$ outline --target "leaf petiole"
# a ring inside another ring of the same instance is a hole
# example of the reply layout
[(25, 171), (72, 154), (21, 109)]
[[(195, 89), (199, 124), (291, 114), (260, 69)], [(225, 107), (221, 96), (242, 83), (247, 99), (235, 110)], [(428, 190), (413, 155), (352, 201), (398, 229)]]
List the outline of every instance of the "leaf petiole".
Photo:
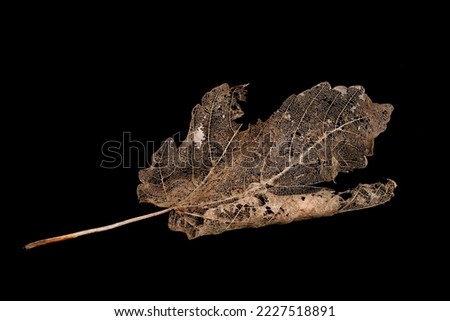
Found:
[(75, 238), (85, 235), (92, 234), (109, 230), (132, 223), (136, 222), (157, 216), (168, 212), (172, 210), (172, 208), (168, 208), (163, 210), (147, 214), (137, 217), (132, 218), (104, 226), (85, 230), (73, 233), (66, 234), (61, 236), (52, 237), (50, 238), (44, 239), (30, 243), (24, 246), (26, 250), (34, 248), (39, 246), (46, 245), (52, 243), (59, 242)]

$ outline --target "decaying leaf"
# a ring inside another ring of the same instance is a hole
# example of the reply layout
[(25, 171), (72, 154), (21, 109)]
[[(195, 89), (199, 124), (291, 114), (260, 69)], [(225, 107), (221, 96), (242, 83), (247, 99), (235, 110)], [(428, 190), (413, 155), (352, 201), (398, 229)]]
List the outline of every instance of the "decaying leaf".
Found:
[(201, 103), (194, 107), (187, 137), (178, 148), (170, 137), (153, 156), (152, 165), (148, 168), (140, 171), (139, 201), (173, 209), (169, 217), (169, 229), (186, 233), (190, 239), (209, 234), (218, 234), (229, 230), (286, 223), (315, 217), (328, 216), (342, 212), (372, 207), (386, 202), (392, 197), (396, 184), (390, 179), (386, 183), (362, 184), (353, 189), (342, 192), (315, 186), (320, 182), (333, 181), (339, 172), (346, 172), (367, 166), (367, 156), (372, 155), (375, 138), (386, 129), (393, 107), (388, 104), (372, 103), (361, 86), (331, 88), (328, 83), (322, 83), (297, 95), (290, 96), (266, 122), (259, 121), (245, 130), (240, 130), (242, 125), (235, 120), (244, 115), (238, 103), (245, 99), (246, 85), (230, 87), (226, 84), (216, 87), (203, 96)]
[(178, 147), (171, 137), (153, 154), (151, 166), (139, 173), (141, 183), (138, 187), (139, 201), (153, 204), (166, 209), (106, 226), (42, 240), (25, 245), (27, 249), (84, 235), (107, 230), (169, 212), (169, 226), (171, 230), (184, 232), (191, 239), (205, 235), (222, 233), (229, 230), (287, 223), (298, 220), (331, 215), (342, 212), (366, 208), (385, 203), (392, 197), (396, 184), (390, 179), (386, 183), (362, 184), (352, 189), (341, 192), (318, 186), (319, 183), (333, 181), (339, 172), (346, 172), (367, 166), (367, 157), (373, 154), (374, 139), (385, 130), (393, 109), (392, 105), (372, 103), (361, 86), (331, 88), (328, 83), (322, 83), (297, 95), (291, 95), (267, 121), (250, 125), (247, 130), (241, 130), (242, 124), (236, 121), (243, 113), (238, 103), (245, 99), (246, 85), (230, 87), (226, 84), (220, 85), (204, 95), (200, 104), (194, 107), (187, 137)]

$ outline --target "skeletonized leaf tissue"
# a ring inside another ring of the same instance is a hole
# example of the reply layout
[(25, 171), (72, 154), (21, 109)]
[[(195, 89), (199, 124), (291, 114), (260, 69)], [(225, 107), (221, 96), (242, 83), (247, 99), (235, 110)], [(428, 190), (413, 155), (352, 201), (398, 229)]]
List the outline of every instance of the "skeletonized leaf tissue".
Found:
[(245, 131), (238, 120), (243, 114), (238, 101), (245, 101), (246, 85), (230, 87), (226, 84), (216, 87), (204, 95), (200, 103), (193, 108), (188, 135), (178, 147), (172, 138), (168, 138), (153, 155), (151, 167), (140, 171), (139, 176), (141, 183), (137, 189), (140, 202), (151, 203), (165, 209), (160, 211), (106, 226), (30, 243), (27, 248), (106, 230), (168, 212), (170, 229), (183, 232), (191, 239), (204, 235), (217, 234), (236, 229), (260, 227), (273, 224), (285, 224), (290, 222), (376, 206), (387, 202), (393, 195), (396, 184), (391, 179), (383, 183), (361, 184), (352, 189), (339, 192), (329, 188), (319, 187), (318, 183), (334, 181), (339, 172), (347, 172), (367, 166), (367, 156), (373, 155), (374, 139), (385, 130), (393, 109), (392, 105), (373, 103), (361, 86), (344, 87), (340, 86), (332, 88), (329, 83), (321, 83), (299, 94), (288, 97), (281, 106), (268, 120), (250, 125)]

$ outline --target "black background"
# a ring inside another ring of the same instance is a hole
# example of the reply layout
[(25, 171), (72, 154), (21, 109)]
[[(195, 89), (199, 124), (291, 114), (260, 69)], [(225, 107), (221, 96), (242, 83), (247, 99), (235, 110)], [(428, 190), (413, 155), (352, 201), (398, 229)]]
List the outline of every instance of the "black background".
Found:
[[(175, 25), (175, 21), (153, 22), (159, 11), (143, 18), (101, 15), (73, 18), (67, 23), (64, 16), (25, 30), (18, 56), (18, 84), (27, 89), (19, 92), (15, 105), (19, 113), (16, 136), (26, 133), (20, 141), (24, 154), (19, 165), (20, 181), (10, 227), (6, 231), (9, 257), (2, 263), (12, 281), (2, 285), (2, 299), (23, 300), (195, 300), (201, 299), (251, 300), (424, 300), (449, 299), (448, 263), (444, 259), (448, 245), (445, 212), (436, 206), (439, 199), (430, 180), (442, 160), (431, 153), (428, 122), (440, 107), (420, 94), (427, 88), (440, 92), (430, 73), (440, 71), (434, 60), (422, 56), (416, 51), (426, 45), (430, 52), (438, 51), (426, 35), (397, 24), (388, 7), (369, 19), (364, 9), (355, 17), (324, 25), (325, 18), (319, 15), (313, 24), (300, 24), (306, 12), (293, 20), (280, 18), (281, 24), (270, 18), (277, 14), (268, 12), (263, 16), (248, 12), (254, 21), (234, 12), (231, 20), (208, 15)], [(225, 82), (231, 85), (250, 83), (243, 122), (255, 122), (257, 118), (267, 119), (289, 95), (300, 92), (324, 80), (336, 85), (363, 85), (372, 101), (393, 104), (395, 109), (387, 130), (376, 140), (375, 152), (366, 169), (338, 175), (337, 184), (348, 186), (391, 178), (399, 184), (392, 202), (375, 208), (281, 226), (234, 231), (189, 241), (183, 234), (169, 231), (165, 215), (111, 231), (26, 251), (21, 249), (26, 243), (43, 238), (108, 224), (153, 211), (158, 208), (137, 202), (138, 169), (135, 154), (130, 168), (107, 169), (99, 167), (102, 160), (101, 145), (108, 140), (122, 140), (122, 132), (130, 132), (133, 140), (159, 142), (179, 132), (182, 139), (186, 135), (192, 108), (209, 89)], [(289, 12), (294, 8), (284, 8), (281, 12)]]

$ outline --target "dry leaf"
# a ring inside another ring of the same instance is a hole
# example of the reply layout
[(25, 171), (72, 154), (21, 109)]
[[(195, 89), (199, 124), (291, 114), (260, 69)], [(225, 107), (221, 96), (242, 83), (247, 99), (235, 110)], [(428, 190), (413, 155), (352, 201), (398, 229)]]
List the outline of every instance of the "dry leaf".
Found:
[(139, 173), (141, 183), (138, 187), (139, 201), (153, 204), (166, 209), (106, 226), (42, 240), (25, 245), (27, 249), (84, 235), (107, 230), (169, 212), (169, 226), (172, 230), (184, 232), (191, 239), (204, 235), (217, 234), (230, 230), (251, 227), (255, 228), (273, 224), (283, 224), (298, 220), (331, 215), (342, 212), (366, 208), (385, 203), (392, 197), (396, 184), (391, 179), (385, 183), (361, 184), (353, 189), (341, 192), (317, 186), (318, 183), (333, 181), (339, 172), (346, 172), (367, 166), (367, 157), (373, 154), (374, 139), (385, 130), (393, 109), (392, 105), (372, 103), (361, 86), (331, 88), (328, 83), (322, 83), (300, 94), (290, 96), (266, 122), (259, 121), (245, 130), (241, 130), (242, 125), (235, 120), (244, 115), (238, 103), (245, 99), (246, 84), (230, 88), (227, 84), (220, 85), (204, 95), (200, 104), (194, 107), (187, 137), (178, 148), (172, 138), (167, 139), (153, 157), (151, 166)]
[(375, 206), (386, 202), (392, 197), (395, 184), (391, 179), (385, 183), (361, 184), (354, 189), (338, 193), (330, 189), (314, 186), (319, 183), (334, 180), (338, 172), (346, 172), (367, 166), (367, 157), (373, 154), (374, 139), (385, 130), (393, 108), (390, 104), (373, 104), (361, 86), (331, 88), (328, 83), (322, 83), (298, 95), (291, 95), (267, 121), (252, 125), (246, 130), (240, 131), (242, 125), (235, 120), (244, 115), (238, 103), (245, 99), (246, 85), (231, 87), (225, 84), (212, 89), (193, 110), (188, 135), (178, 148), (170, 137), (153, 156), (152, 165), (148, 168), (140, 171), (139, 201), (173, 209), (169, 217), (169, 229), (186, 233), (190, 239), (209, 234), (218, 234), (228, 230), (287, 223), (298, 220), (331, 215), (342, 212)]

